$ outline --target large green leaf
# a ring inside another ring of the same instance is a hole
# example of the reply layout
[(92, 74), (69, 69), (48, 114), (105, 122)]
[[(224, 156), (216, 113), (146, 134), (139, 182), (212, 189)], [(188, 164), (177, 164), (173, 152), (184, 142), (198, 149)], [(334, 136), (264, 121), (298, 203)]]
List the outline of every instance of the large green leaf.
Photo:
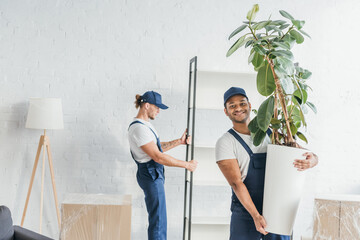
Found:
[(302, 106), (301, 104), (301, 108), (304, 114), (307, 114), (308, 113), (308, 109), (307, 105), (303, 104)]
[(266, 131), (268, 128), (272, 118), (274, 111), (274, 98), (275, 97), (271, 96), (265, 100), (260, 106), (258, 110), (257, 120), (258, 126), (262, 131)]
[(256, 14), (259, 10), (259, 5), (257, 4), (255, 4), (251, 10), (247, 13), (247, 18), (251, 23), (255, 18)]
[(281, 79), (288, 77), (288, 75), (284, 69), (279, 65), (275, 65), (274, 68), (275, 73), (278, 78)]
[[(302, 88), (300, 92), (300, 89), (297, 89), (293, 94), (293, 98), (295, 98), (299, 104), (305, 104), (307, 100), (308, 94), (307, 96), (307, 92), (303, 89)], [(293, 101), (294, 103), (294, 100)]]
[(270, 21), (272, 20), (267, 20), (269, 21), (263, 21), (256, 23), (258, 24), (253, 25), (253, 29), (255, 30), (259, 30), (263, 28), (272, 22)]
[(248, 58), (248, 64), (250, 64), (253, 60), (255, 56), (256, 53), (254, 49), (251, 49), (250, 54)]
[(238, 48), (245, 44), (245, 38), (246, 36), (245, 35), (241, 37), (231, 46), (226, 55), (226, 57), (228, 57), (234, 53)]
[(301, 116), (300, 111), (297, 107), (295, 107), (293, 106), (292, 114), (291, 117), (293, 118), (294, 122), (301, 122), (302, 120), (300, 114)]
[(296, 20), (292, 20), (292, 22), (297, 29), (300, 30), (303, 26), (305, 23), (305, 21)]
[(300, 67), (297, 65), (295, 66), (297, 73), (303, 73), (304, 71), (304, 69)]
[(230, 40), (231, 38), (246, 28), (247, 26), (248, 25), (244, 24), (242, 25), (233, 31), (230, 35), (228, 39)]
[(291, 122), (290, 126), (291, 134), (294, 136), (297, 132), (297, 127), (293, 124)]
[(292, 81), (289, 77), (285, 77), (280, 79), (281, 85), (283, 89), (286, 94), (291, 94), (293, 93), (295, 89), (294, 90), (294, 85)]
[(306, 137), (300, 132), (297, 132), (296, 135), (302, 140), (307, 143), (308, 143), (308, 141)]
[(278, 42), (274, 41), (273, 44), (277, 47), (279, 47), (285, 50), (290, 50), (290, 44), (286, 42)]
[(274, 129), (280, 129), (281, 128), (281, 124), (271, 124), (271, 128)]
[(307, 125), (304, 114), (301, 108), (300, 109), (300, 116), (303, 124), (306, 128)]
[[(263, 36), (262, 39), (265, 40), (272, 39), (278, 37), (277, 35), (269, 35), (267, 36)], [(263, 42), (265, 43), (264, 40)], [(267, 45), (267, 42), (266, 43)]]
[(278, 57), (282, 57), (286, 58), (290, 60), (294, 60), (292, 59), (294, 58), (292, 52), (287, 50), (276, 50), (272, 52), (271, 53), (271, 54)]
[(263, 61), (261, 65), (258, 67), (254, 67), (254, 69), (257, 73), (259, 70), (259, 69), (265, 65), (265, 61)]
[(257, 120), (257, 116), (253, 118), (250, 122), (248, 126), (248, 127), (250, 131), (250, 132), (255, 133), (257, 132), (259, 128), (258, 125)]
[(286, 21), (282, 20), (274, 20), (276, 21), (272, 21), (271, 24), (278, 25), (282, 25), (286, 23)]
[(279, 28), (280, 30), (284, 30), (286, 28), (290, 26), (290, 24), (283, 24), (285, 25), (281, 25)]
[(257, 45), (252, 48), (257, 52), (262, 55), (266, 55), (266, 50), (261, 46)]
[(306, 33), (306, 32), (301, 29), (300, 31), (299, 29), (299, 32), (308, 37), (311, 39), (310, 35)]
[(270, 122), (272, 128), (275, 129), (280, 129), (281, 127), (281, 120), (273, 118), (272, 118)]
[(317, 113), (317, 110), (314, 104), (308, 101), (306, 103), (314, 113)]
[(290, 20), (293, 20), (294, 19), (290, 14), (283, 10), (281, 10), (279, 11), (282, 16)]
[(269, 32), (270, 31), (276, 28), (276, 26), (274, 25), (267, 25), (266, 27), (265, 25), (265, 30)]
[(304, 41), (304, 37), (297, 31), (293, 29), (290, 31), (290, 35), (295, 38), (296, 42), (296, 43), (300, 44)]
[(254, 58), (253, 56), (252, 63), (255, 68), (257, 68), (261, 67), (264, 63), (264, 57), (262, 55), (255, 51)]
[(288, 58), (279, 56), (279, 57), (276, 58), (276, 66), (279, 65), (280, 65), (279, 67), (284, 70), (284, 71), (287, 75), (291, 75), (293, 74), (295, 69), (294, 66), (293, 62), (290, 60)]
[(296, 41), (296, 39), (289, 34), (286, 34), (283, 38), (282, 40), (286, 42), (290, 45), (290, 47), (291, 49)]
[(271, 30), (275, 30), (271, 33), (273, 34), (275, 32), (282, 34), (282, 30), (280, 28), (276, 27), (275, 27)]
[(265, 65), (259, 69), (257, 76), (257, 88), (259, 93), (264, 96), (268, 96), (271, 95), (274, 91), (276, 87), (273, 74), (270, 66), (267, 61), (265, 61)]
[(293, 119), (298, 122), (301, 121), (304, 126), (307, 126), (304, 115), (302, 111), (301, 106), (295, 102), (294, 102), (296, 105), (293, 110), (292, 115)]
[(251, 36), (251, 40), (248, 40), (248, 38), (244, 41), (246, 41), (245, 48), (246, 48), (253, 44), (254, 42), (253, 38)]
[(266, 135), (266, 132), (265, 132), (260, 129), (255, 133), (255, 134), (253, 138), (253, 142), (255, 146), (259, 146), (261, 144), (264, 139)]
[(305, 69), (302, 75), (300, 76), (304, 79), (307, 79), (311, 77), (312, 74), (313, 73)]
[(270, 122), (272, 124), (281, 124), (281, 120), (274, 118), (272, 118)]

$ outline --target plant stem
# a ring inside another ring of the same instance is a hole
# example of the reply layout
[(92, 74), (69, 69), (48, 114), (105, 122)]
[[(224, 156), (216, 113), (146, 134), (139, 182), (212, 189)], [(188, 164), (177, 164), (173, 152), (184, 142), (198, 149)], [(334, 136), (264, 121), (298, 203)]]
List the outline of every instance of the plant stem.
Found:
[(273, 75), (276, 87), (276, 93), (279, 97), (279, 99), (283, 114), (285, 119), (287, 132), (286, 137), (284, 137), (285, 143), (290, 143), (288, 144), (293, 145), (295, 142), (291, 132), (289, 120), (285, 102), (285, 97), (283, 92), (282, 89), (280, 81), (276, 74), (274, 70), (274, 65), (272, 60), (267, 56), (266, 58), (271, 68)]
[(287, 34), (293, 29), (294, 25), (292, 25), (288, 30), (281, 38), (282, 40), (284, 38), (286, 34)]
[(255, 33), (251, 27), (249, 22), (249, 26), (248, 26), (252, 34), (257, 41), (258, 39), (255, 34)]
[[(277, 93), (275, 92), (274, 98), (275, 96), (274, 103), (274, 118), (277, 119), (278, 119), (278, 114), (277, 103), (278, 105)], [(277, 144), (281, 141), (279, 141), (278, 131), (277, 129), (273, 129), (273, 137), (272, 142), (273, 144)]]

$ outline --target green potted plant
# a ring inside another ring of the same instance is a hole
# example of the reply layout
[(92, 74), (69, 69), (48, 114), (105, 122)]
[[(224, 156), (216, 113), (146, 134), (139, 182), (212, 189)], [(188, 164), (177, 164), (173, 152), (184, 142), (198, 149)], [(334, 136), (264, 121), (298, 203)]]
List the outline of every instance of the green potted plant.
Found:
[[(313, 103), (308, 101), (308, 93), (311, 89), (306, 82), (312, 76), (310, 71), (300, 67), (295, 61), (291, 50), (293, 46), (304, 42), (304, 36), (311, 37), (303, 29), (305, 21), (294, 19), (287, 11), (280, 10), (280, 14), (284, 17), (284, 20), (274, 20), (254, 21), (256, 15), (260, 8), (256, 3), (247, 15), (247, 21), (231, 33), (228, 40), (243, 33), (228, 50), (227, 57), (243, 46), (251, 50), (247, 61), (253, 65), (257, 75), (256, 83), (258, 92), (266, 98), (257, 111), (255, 110), (256, 115), (249, 124), (249, 129), (253, 138), (254, 145), (260, 145), (266, 136), (266, 131), (270, 128), (272, 132), (271, 137), (272, 145), (269, 145), (266, 167), (263, 214), (268, 223), (268, 231), (281, 234), (290, 235), (301, 195), (301, 187), (304, 181), (304, 173), (294, 171), (291, 159), (300, 158), (303, 151), (295, 141), (301, 139), (307, 143), (307, 137), (299, 130), (307, 126), (305, 115), (309, 109), (316, 113), (316, 108)], [(279, 219), (265, 214), (278, 214), (282, 211), (285, 204), (291, 205), (288, 216), (278, 216), (290, 223), (284, 228), (274, 226)], [(290, 195), (290, 199), (285, 199), (286, 203), (269, 195)], [(280, 163), (280, 155), (284, 155), (285, 160)], [(275, 193), (274, 188), (278, 188), (279, 193)], [(283, 183), (287, 186), (275, 186)], [(279, 209), (272, 206), (277, 204)], [(275, 160), (268, 159), (274, 157)]]

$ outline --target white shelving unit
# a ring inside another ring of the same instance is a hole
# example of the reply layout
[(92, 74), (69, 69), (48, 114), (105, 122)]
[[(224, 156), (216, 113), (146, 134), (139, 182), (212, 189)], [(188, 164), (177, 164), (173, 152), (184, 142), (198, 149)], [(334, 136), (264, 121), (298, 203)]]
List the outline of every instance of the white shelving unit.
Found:
[[(221, 72), (216, 71), (198, 70), (197, 73), (196, 99), (196, 103), (195, 105), (196, 109), (207, 109), (222, 110), (224, 109), (223, 102), (223, 93), (231, 87), (241, 87), (246, 90), (248, 96), (252, 104), (258, 105), (263, 99), (256, 90), (256, 74), (248, 73)], [(193, 105), (191, 101), (190, 103), (191, 107)], [(195, 100), (192, 97), (191, 100)]]
[(215, 159), (215, 150), (214, 146), (209, 146), (201, 147), (194, 146), (194, 157), (199, 163), (199, 167), (193, 175), (194, 176), (193, 181), (193, 185), (202, 185), (207, 186), (205, 185), (216, 186), (229, 186), (225, 178), (217, 166)]
[[(263, 98), (259, 96), (256, 90), (256, 74), (246, 73), (235, 73), (197, 70), (197, 57), (190, 60), (189, 84), (188, 127), (189, 132), (193, 137), (193, 145), (187, 146), (187, 160), (195, 159), (199, 162), (198, 167), (194, 173), (190, 173), (186, 171), (184, 218), (184, 231), (183, 240), (225, 240), (229, 239), (230, 227), (230, 218), (231, 190), (229, 185), (216, 163), (215, 156), (215, 144), (218, 138), (222, 136), (232, 125), (231, 121), (224, 115), (223, 96), (224, 92), (231, 87), (241, 87), (245, 89), (253, 107), (257, 109)], [(221, 200), (209, 208), (206, 202), (215, 198), (224, 193)], [(193, 199), (193, 195), (199, 199)], [(198, 190), (201, 194), (196, 194)], [(218, 195), (216, 191), (220, 192)]]

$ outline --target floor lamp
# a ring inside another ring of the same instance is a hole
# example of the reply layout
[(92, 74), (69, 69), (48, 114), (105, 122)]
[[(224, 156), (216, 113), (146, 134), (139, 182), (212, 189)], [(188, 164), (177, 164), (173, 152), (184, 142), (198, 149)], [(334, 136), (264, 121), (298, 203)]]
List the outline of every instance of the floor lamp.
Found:
[(21, 222), (21, 226), (23, 226), (34, 180), (39, 159), (42, 150), (43, 151), (42, 160), (41, 190), (40, 211), (40, 228), (39, 232), (41, 233), (42, 229), (43, 202), (44, 188), (45, 162), (45, 152), (47, 152), (52, 184), (56, 210), (59, 228), (60, 228), (60, 214), (56, 190), (53, 165), (49, 138), (46, 134), (46, 130), (51, 129), (63, 129), (63, 117), (61, 99), (55, 98), (30, 98), (30, 102), (29, 107), (26, 124), (26, 128), (36, 129), (40, 129), (44, 130), (44, 135), (41, 135), (33, 168), (31, 177), (24, 209)]

